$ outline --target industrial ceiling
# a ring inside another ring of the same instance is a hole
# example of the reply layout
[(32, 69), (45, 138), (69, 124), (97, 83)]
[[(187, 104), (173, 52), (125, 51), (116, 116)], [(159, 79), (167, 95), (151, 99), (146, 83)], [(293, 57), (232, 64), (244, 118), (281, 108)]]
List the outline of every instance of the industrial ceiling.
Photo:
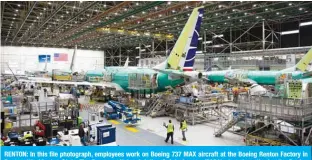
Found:
[[(264, 20), (272, 23), (277, 22), (282, 22), (293, 21), (301, 19), (311, 18), (312, 2), (266, 1), (262, 2), (244, 1), (225, 2), (199, 1), (140, 1), (138, 2), (126, 1), (48, 1), (1, 1), (1, 45), (29, 46), (62, 47), (72, 47), (77, 44), (79, 48), (96, 49), (102, 49), (119, 46), (133, 46), (139, 43), (153, 39), (154, 37), (148, 35), (155, 34), (172, 35), (175, 39), (181, 31), (193, 8), (204, 5), (205, 6), (204, 19), (202, 30), (217, 32), (222, 32), (226, 27), (233, 26), (243, 28), (251, 24)], [(110, 30), (104, 32), (100, 30), (104, 28), (109, 29), (116, 29), (116, 33)], [(132, 31), (138, 31), (132, 35)]]

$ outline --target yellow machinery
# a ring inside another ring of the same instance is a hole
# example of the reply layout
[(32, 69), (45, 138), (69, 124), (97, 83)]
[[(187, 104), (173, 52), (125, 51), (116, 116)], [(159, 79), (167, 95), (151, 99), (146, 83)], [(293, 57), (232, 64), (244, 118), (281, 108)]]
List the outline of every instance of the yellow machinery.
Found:
[(70, 71), (69, 71), (53, 70), (52, 72), (52, 76), (53, 80), (62, 81), (71, 81), (72, 79), (72, 75)]

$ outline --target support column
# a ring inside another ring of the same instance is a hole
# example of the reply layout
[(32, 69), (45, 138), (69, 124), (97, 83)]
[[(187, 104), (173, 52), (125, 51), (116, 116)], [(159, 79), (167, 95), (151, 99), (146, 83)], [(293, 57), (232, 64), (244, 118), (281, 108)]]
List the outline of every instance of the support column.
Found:
[(121, 59), (121, 47), (119, 47), (119, 66), (122, 66)]
[(232, 48), (233, 50), (232, 46), (233, 48), (232, 39), (232, 27), (230, 27), (230, 44), (229, 42), (230, 48), (230, 53), (232, 53)]
[(300, 23), (301, 23), (299, 18), (298, 22), (299, 20), (298, 25), (298, 31), (299, 29), (298, 38), (298, 47), (302, 46), (301, 45), (300, 42), (301, 44), (300, 37)]
[(204, 31), (204, 45), (203, 49), (204, 49), (203, 53), (207, 52), (206, 47), (206, 40), (207, 42), (206, 35), (206, 31)]
[(168, 55), (168, 43), (166, 39), (166, 49), (165, 53), (166, 51), (165, 55), (166, 53), (166, 59), (168, 57), (167, 53)]
[(265, 25), (263, 20), (262, 23), (262, 49), (265, 50)]
[(143, 58), (142, 57), (141, 48), (141, 43), (139, 43), (139, 59)]
[(155, 56), (155, 48), (154, 39), (152, 42), (151, 48), (152, 46), (151, 50), (153, 59)]

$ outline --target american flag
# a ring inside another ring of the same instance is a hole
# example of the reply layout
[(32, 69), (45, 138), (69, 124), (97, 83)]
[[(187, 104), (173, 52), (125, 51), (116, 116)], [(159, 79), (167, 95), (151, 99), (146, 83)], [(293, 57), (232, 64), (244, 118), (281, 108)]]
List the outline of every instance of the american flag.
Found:
[(64, 53), (54, 53), (54, 61), (68, 61), (68, 55)]

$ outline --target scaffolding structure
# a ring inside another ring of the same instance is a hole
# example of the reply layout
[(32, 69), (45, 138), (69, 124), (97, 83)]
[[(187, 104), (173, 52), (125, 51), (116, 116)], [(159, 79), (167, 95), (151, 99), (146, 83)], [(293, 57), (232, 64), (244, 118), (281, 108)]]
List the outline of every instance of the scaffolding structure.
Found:
[(128, 88), (132, 90), (153, 90), (157, 88), (158, 87), (157, 80), (157, 73), (150, 74), (148, 73), (129, 73), (128, 76)]
[(312, 98), (298, 99), (287, 98), (268, 96), (252, 96), (245, 94), (240, 94), (238, 98), (238, 104), (232, 119), (220, 127), (215, 133), (216, 136), (219, 136), (230, 128), (241, 123), (240, 127), (243, 129), (246, 145), (293, 145), (297, 146), (302, 145), (311, 145), (312, 117)]
[[(225, 97), (225, 95), (221, 94), (211, 94), (206, 96), (200, 98), (201, 100), (200, 102), (196, 102), (180, 103), (175, 104), (175, 117), (178, 121), (179, 120), (185, 119), (188, 123), (192, 125), (215, 121), (221, 118), (226, 119), (228, 118), (225, 108), (235, 105), (233, 103), (228, 101), (224, 101)], [(206, 101), (201, 101), (204, 100)]]

